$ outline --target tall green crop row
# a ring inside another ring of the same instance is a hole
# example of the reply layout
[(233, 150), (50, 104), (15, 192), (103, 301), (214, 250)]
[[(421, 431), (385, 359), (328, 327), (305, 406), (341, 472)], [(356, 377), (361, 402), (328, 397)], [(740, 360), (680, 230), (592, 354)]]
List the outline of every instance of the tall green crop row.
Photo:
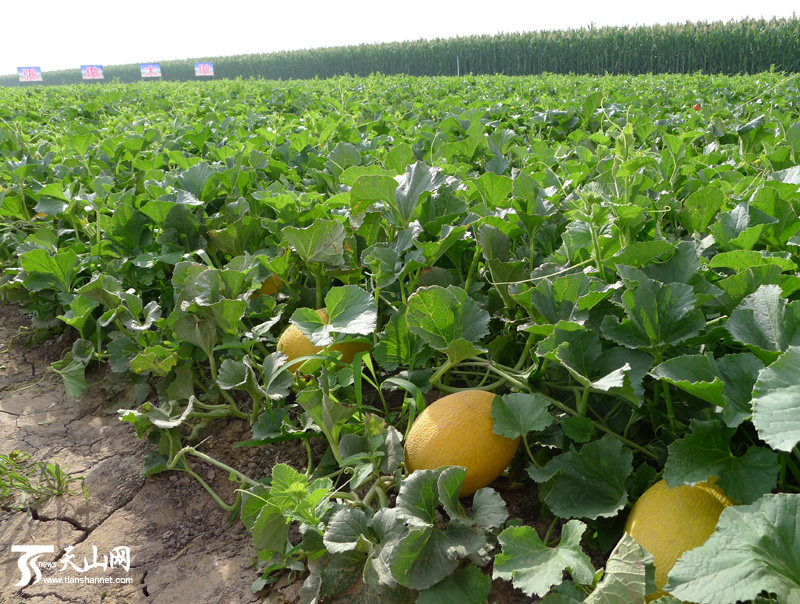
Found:
[[(697, 72), (728, 74), (764, 72), (773, 69), (792, 72), (800, 71), (800, 18), (766, 20), (752, 20), (643, 27), (611, 27), (464, 37), (281, 52), (201, 60), (214, 62), (216, 78), (314, 79), (343, 75), (364, 76), (375, 73), (427, 76), (454, 75), (458, 73), (524, 75), (551, 73), (596, 74), (692, 73)], [(195, 79), (192, 59), (161, 62), (164, 80), (187, 81)], [(137, 64), (105, 67), (106, 80), (127, 83), (141, 80)], [(80, 83), (80, 73), (77, 69), (44, 73), (45, 83), (54, 85)], [(0, 86), (17, 85), (16, 76), (2, 76)]]

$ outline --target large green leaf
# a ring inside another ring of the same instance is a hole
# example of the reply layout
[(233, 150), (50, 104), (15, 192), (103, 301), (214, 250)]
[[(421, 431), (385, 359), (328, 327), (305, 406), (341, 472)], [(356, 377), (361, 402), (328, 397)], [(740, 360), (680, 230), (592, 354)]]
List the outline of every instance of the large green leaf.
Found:
[(491, 585), (491, 579), (488, 575), (484, 575), (477, 566), (471, 565), (456, 572), (430, 588), (421, 592), (417, 600), (417, 604), (486, 604)]
[(678, 344), (700, 333), (705, 326), (705, 317), (700, 309), (695, 309), (696, 298), (691, 286), (679, 283), (663, 284), (646, 278), (634, 291), (628, 289), (623, 293), (621, 302), (627, 316), (622, 322), (614, 316), (606, 316), (601, 325), (601, 330), (605, 336), (631, 348), (641, 348), (651, 351), (664, 350), (667, 346)]
[(488, 332), (489, 314), (478, 306), (469, 296), (466, 291), (458, 287), (450, 286), (445, 289), (439, 286), (431, 286), (418, 289), (408, 300), (406, 315), (409, 330), (423, 338), (433, 347), (439, 350), (445, 350), (455, 341), (461, 339), (474, 343), (479, 342)]
[(390, 176), (384, 175), (362, 175), (357, 178), (352, 186), (350, 199), (351, 207), (354, 212), (359, 213), (366, 211), (369, 207), (376, 203), (384, 203), (390, 208), (394, 206), (395, 201), (394, 197), (398, 184), (396, 180)]
[[(424, 340), (408, 330), (406, 321), (405, 308), (393, 314), (386, 326), (379, 343), (374, 352), (375, 358), (381, 366), (388, 371), (393, 371), (402, 366), (412, 368), (424, 362), (432, 353), (431, 349), (426, 345)], [(426, 349), (429, 354), (422, 354)]]
[(742, 202), (731, 211), (719, 215), (717, 221), (709, 227), (717, 242), (725, 249), (733, 249), (750, 250), (756, 245), (764, 232), (772, 225), (777, 223), (778, 219), (768, 215), (746, 202)]
[(563, 518), (582, 517), (591, 519), (614, 516), (626, 505), (627, 497), (626, 480), (633, 470), (632, 462), (633, 456), (630, 449), (623, 447), (622, 443), (612, 436), (608, 435), (597, 441), (584, 445), (579, 453), (572, 450), (551, 459), (543, 468), (528, 467), (527, 472), (537, 483), (552, 480), (552, 486), (545, 497), (545, 501), (553, 513)]
[(554, 419), (548, 410), (551, 401), (540, 394), (512, 393), (494, 399), (491, 412), (493, 423), (493, 432), (507, 438), (525, 437), (530, 431), (540, 431), (551, 425)]
[(695, 233), (706, 233), (706, 228), (724, 203), (724, 195), (720, 187), (714, 186), (708, 186), (700, 189), (691, 194), (684, 202), (683, 208), (679, 214), (679, 218), (682, 224)]
[(405, 173), (395, 178), (398, 184), (395, 193), (395, 224), (406, 228), (412, 220), (421, 195), (435, 191), (439, 186), (456, 181), (455, 179), (444, 174), (441, 170), (427, 166), (424, 162), (419, 161), (407, 167)]
[(498, 538), (503, 551), (495, 557), (493, 577), (512, 581), (514, 586), (528, 595), (544, 596), (555, 585), (562, 584), (564, 571), (569, 572), (576, 581), (583, 584), (591, 584), (595, 571), (588, 556), (582, 550), (580, 540), (586, 528), (585, 524), (576, 520), (569, 520), (562, 529), (560, 544), (552, 549), (542, 542), (534, 528), (527, 526), (511, 527), (503, 531)]
[(45, 249), (35, 249), (20, 255), (19, 264), (27, 273), (24, 283), (27, 288), (32, 291), (40, 291), (46, 289), (51, 289), (62, 292), (70, 292), (73, 282), (80, 270), (81, 263), (77, 254), (70, 249), (57, 252), (52, 255)]
[(755, 445), (749, 446), (743, 455), (738, 456), (731, 450), (731, 440), (737, 429), (725, 427), (720, 421), (707, 421), (693, 420), (690, 427), (692, 433), (668, 446), (669, 454), (664, 472), (664, 478), (670, 487), (686, 484), (696, 484), (715, 476), (726, 495), (739, 502), (749, 504), (775, 488), (779, 470), (778, 455), (769, 449)]
[(640, 404), (643, 392), (642, 380), (652, 365), (652, 357), (643, 352), (617, 347), (603, 349), (599, 336), (592, 331), (583, 329), (572, 323), (562, 322), (555, 326), (553, 333), (538, 345), (537, 354), (562, 365), (582, 386), (619, 395), (636, 404)]
[(317, 219), (308, 228), (288, 227), (283, 230), (284, 239), (295, 249), (302, 260), (308, 263), (322, 263), (334, 266), (340, 265), (343, 260), (345, 228), (339, 221)]
[(583, 273), (575, 273), (558, 277), (554, 280), (544, 279), (532, 289), (524, 293), (516, 293), (515, 288), (511, 287), (512, 297), (526, 308), (535, 308), (551, 325), (563, 320), (583, 324), (588, 318), (590, 310), (602, 301), (610, 297), (620, 284), (608, 285)]
[(583, 603), (586, 604), (626, 604), (643, 603), (645, 595), (655, 590), (655, 568), (653, 564), (653, 557), (648, 553), (631, 537), (626, 532), (615, 547), (607, 561), (603, 578), (596, 588)]
[(779, 450), (789, 452), (800, 442), (800, 415), (798, 411), (798, 401), (800, 397), (800, 346), (790, 346), (775, 362), (761, 371), (753, 389), (753, 423), (758, 431), (759, 437), (772, 447)]
[[(789, 302), (783, 297), (779, 285), (761, 285), (756, 292), (746, 297), (731, 314), (725, 326), (734, 339), (754, 348), (757, 352), (761, 351), (774, 353), (784, 351), (790, 346), (800, 345), (800, 301)], [(778, 355), (768, 355), (774, 358)]]
[(778, 602), (793, 603), (800, 601), (800, 494), (779, 493), (766, 495), (752, 505), (727, 507), (722, 513), (715, 531), (703, 545), (687, 552), (678, 559), (670, 573), (665, 589), (678, 599), (704, 604), (728, 604), (732, 602), (752, 600), (763, 591), (775, 594)]
[(753, 387), (764, 365), (758, 358), (748, 352), (738, 354), (728, 354), (718, 358), (711, 355), (685, 355), (670, 359), (653, 368), (651, 375), (664, 380), (709, 403), (723, 408), (723, 415), (728, 426), (735, 427), (751, 414), (751, 401)]

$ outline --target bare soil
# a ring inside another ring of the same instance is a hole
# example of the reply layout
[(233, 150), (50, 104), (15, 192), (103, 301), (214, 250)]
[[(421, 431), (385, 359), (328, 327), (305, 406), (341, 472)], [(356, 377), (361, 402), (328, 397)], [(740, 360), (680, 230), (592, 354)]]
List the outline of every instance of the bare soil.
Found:
[[(89, 496), (88, 503), (80, 491), (80, 483), (72, 483), (75, 493), (59, 497), (31, 512), (0, 512), (0, 604), (116, 604), (245, 603), (298, 604), (302, 576), (285, 576), (268, 589), (253, 595), (250, 585), (258, 578), (252, 541), (240, 520), (230, 518), (194, 479), (182, 473), (166, 473), (143, 479), (139, 475), (150, 444), (137, 438), (131, 425), (120, 421), (116, 411), (131, 399), (131, 393), (120, 389), (106, 369), (87, 371), (88, 390), (78, 399), (67, 398), (60, 376), (47, 369), (73, 344), (69, 335), (63, 333), (33, 348), (25, 347), (30, 320), (16, 307), (0, 306), (0, 454), (22, 449), (36, 459), (60, 463), (70, 475), (84, 477)], [(306, 449), (295, 441), (264, 447), (232, 449), (234, 444), (249, 439), (249, 429), (243, 422), (218, 422), (202, 450), (254, 478), (268, 475), (275, 463), (286, 463), (301, 470), (306, 464)], [(513, 516), (535, 526), (541, 535), (548, 529), (538, 518), (538, 502), (532, 487), (502, 492)], [(10, 551), (13, 545), (53, 545), (54, 553), (39, 557), (42, 579), (20, 587), (19, 553)], [(130, 548), (130, 568), (91, 568), (82, 573), (63, 562), (68, 547), (72, 560), (80, 570), (107, 555), (118, 547)], [(192, 466), (228, 501), (235, 499), (234, 486), (223, 473), (193, 459)], [(502, 581), (495, 581), (488, 601), (496, 604), (519, 604), (536, 601)], [(88, 583), (87, 578), (111, 578), (111, 584)], [(62, 578), (61, 585), (45, 581)]]

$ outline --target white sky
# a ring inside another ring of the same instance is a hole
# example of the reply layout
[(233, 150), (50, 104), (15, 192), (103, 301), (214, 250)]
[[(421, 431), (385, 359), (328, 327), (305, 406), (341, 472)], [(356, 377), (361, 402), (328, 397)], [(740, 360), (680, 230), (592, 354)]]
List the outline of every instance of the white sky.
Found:
[(0, 75), (15, 74), (18, 66), (40, 66), (43, 71), (76, 68), (83, 64), (111, 65), (233, 55), (367, 43), (455, 37), (476, 34), (578, 28), (589, 26), (682, 23), (689, 21), (727, 21), (746, 17), (763, 18), (800, 16), (799, 0), (612, 0), (608, 1), (562, 0), (403, 0), (392, 2), (368, 0), (226, 0), (212, 3), (208, 0), (30, 0), (0, 0)]

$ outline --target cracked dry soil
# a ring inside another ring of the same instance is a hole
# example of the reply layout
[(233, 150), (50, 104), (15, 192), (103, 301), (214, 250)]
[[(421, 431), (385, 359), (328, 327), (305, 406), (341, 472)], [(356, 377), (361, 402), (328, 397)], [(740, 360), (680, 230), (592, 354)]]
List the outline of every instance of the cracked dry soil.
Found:
[[(32, 454), (35, 459), (60, 463), (70, 475), (84, 476), (89, 496), (88, 503), (80, 492), (54, 499), (32, 513), (0, 511), (0, 604), (101, 604), (249, 603), (266, 601), (277, 604), (297, 602), (298, 583), (279, 582), (268, 595), (251, 593), (252, 582), (258, 577), (251, 538), (238, 519), (229, 525), (228, 516), (194, 480), (184, 474), (166, 473), (143, 480), (139, 475), (149, 444), (136, 438), (132, 425), (121, 422), (116, 412), (126, 394), (107, 387), (109, 374), (102, 370), (87, 371), (88, 389), (80, 399), (68, 399), (59, 376), (46, 368), (72, 346), (69, 336), (62, 334), (33, 349), (24, 347), (25, 336), (13, 338), (30, 323), (16, 307), (0, 306), (0, 452), (7, 454), (18, 449)], [(277, 462), (293, 463), (291, 456), (305, 451), (231, 449), (231, 444), (247, 439), (246, 427), (234, 423), (218, 426), (203, 450), (257, 477)], [(54, 553), (40, 556), (43, 579), (32, 585), (16, 587), (22, 576), (17, 564), (20, 554), (11, 551), (12, 545), (53, 545)], [(95, 547), (99, 560), (117, 547), (130, 547), (130, 568), (93, 568), (81, 573), (59, 561), (71, 545), (74, 564), (83, 571), (85, 558), (91, 567)], [(222, 473), (193, 464), (227, 501), (233, 500), (235, 487)], [(109, 577), (133, 582), (104, 584), (44, 583), (45, 578)], [(80, 491), (80, 483), (71, 483), (74, 491)]]

